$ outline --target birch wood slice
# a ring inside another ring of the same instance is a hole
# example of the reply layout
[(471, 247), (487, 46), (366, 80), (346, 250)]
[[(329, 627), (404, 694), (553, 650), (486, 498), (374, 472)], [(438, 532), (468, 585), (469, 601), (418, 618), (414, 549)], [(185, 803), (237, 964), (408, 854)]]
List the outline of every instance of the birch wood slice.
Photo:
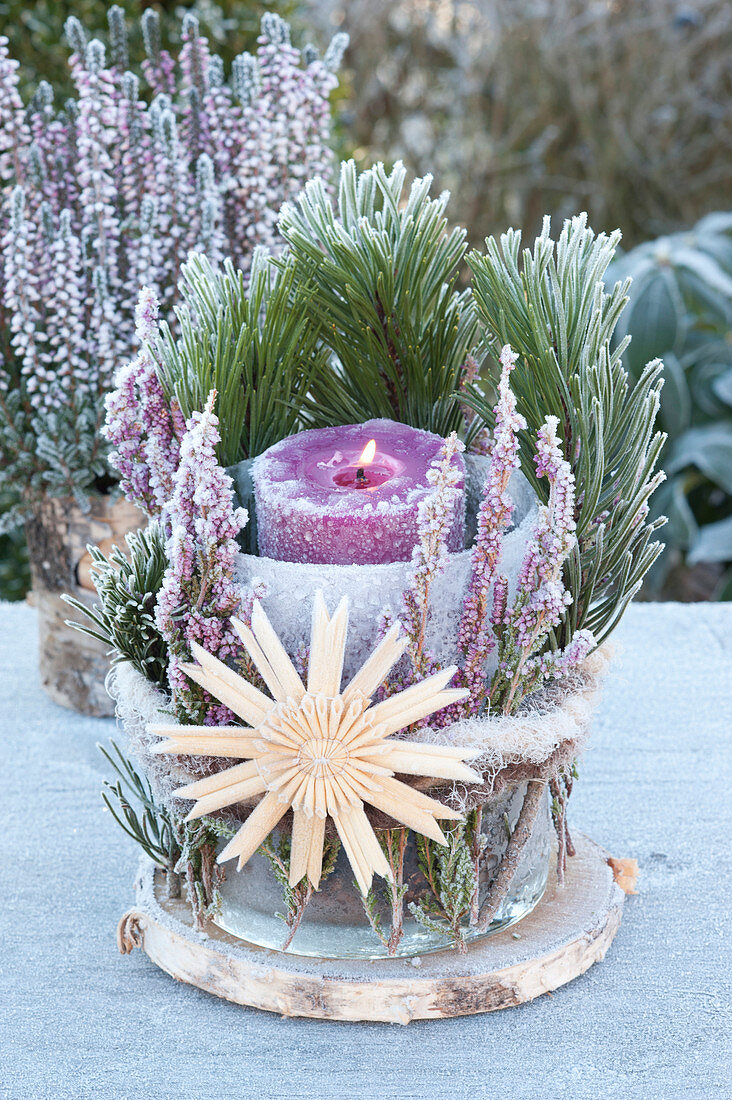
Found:
[(118, 945), (123, 954), (139, 946), (155, 964), (175, 978), (233, 1002), (281, 1014), (344, 1021), (374, 1021), (405, 1024), (416, 1019), (434, 1019), (486, 1012), (521, 1004), (571, 981), (604, 957), (620, 924), (624, 897), (607, 862), (609, 854), (581, 834), (576, 839), (577, 855), (569, 861), (565, 887), (559, 887), (553, 874), (545, 896), (534, 911), (517, 924), (470, 946), (466, 956), (450, 950), (424, 955), (417, 967), (412, 959), (378, 960), (320, 960), (249, 946), (211, 925), (208, 935), (192, 930), (186, 901), (166, 899), (162, 874), (144, 865), (136, 884), (137, 905), (123, 916), (118, 928)]
[[(81, 615), (62, 600), (60, 594), (40, 587), (34, 591), (33, 602), (38, 612), (39, 664), (41, 685), (53, 702), (82, 714), (98, 717), (112, 717), (116, 707), (105, 689), (105, 679), (110, 668), (109, 648), (100, 642), (65, 624), (67, 620), (84, 621)], [(95, 606), (96, 598), (80, 587), (75, 586), (67, 591), (89, 607)]]
[(110, 668), (109, 647), (66, 625), (68, 619), (79, 621), (83, 618), (61, 600), (61, 593), (69, 593), (91, 608), (98, 600), (90, 576), (91, 555), (86, 550), (87, 544), (98, 544), (107, 554), (114, 543), (125, 550), (125, 534), (141, 527), (145, 521), (143, 513), (123, 499), (112, 501), (106, 496), (92, 494), (90, 512), (84, 513), (75, 501), (48, 498), (34, 507), (33, 516), (25, 525), (33, 580), (30, 602), (39, 610), (39, 661), (42, 687), (54, 702), (83, 714), (100, 717), (113, 717), (115, 708), (105, 689), (105, 678)]

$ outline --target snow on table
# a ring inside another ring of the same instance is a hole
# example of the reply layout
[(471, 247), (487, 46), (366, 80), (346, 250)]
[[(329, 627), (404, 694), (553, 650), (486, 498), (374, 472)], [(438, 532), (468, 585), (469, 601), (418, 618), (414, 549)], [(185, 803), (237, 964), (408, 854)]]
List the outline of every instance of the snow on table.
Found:
[(551, 996), (495, 1014), (395, 1027), (285, 1019), (226, 1003), (171, 980), (138, 951), (124, 959), (116, 953), (115, 923), (130, 903), (138, 853), (105, 811), (98, 792), (107, 770), (94, 744), (114, 735), (114, 722), (80, 717), (53, 705), (40, 691), (36, 663), (36, 617), (26, 605), (0, 605), (0, 751), (4, 771), (0, 813), (0, 1097), (113, 1100), (246, 1100), (388, 1098), (536, 1100), (540, 1096), (571, 1100), (641, 1097), (645, 1100), (709, 1100), (728, 1096), (730, 969), (725, 960), (729, 945), (730, 796), (732, 709), (732, 605), (664, 605), (633, 606), (616, 634), (622, 650), (611, 671), (570, 809), (574, 824), (619, 857), (636, 857), (640, 864), (639, 896), (628, 898), (620, 931), (604, 962)]

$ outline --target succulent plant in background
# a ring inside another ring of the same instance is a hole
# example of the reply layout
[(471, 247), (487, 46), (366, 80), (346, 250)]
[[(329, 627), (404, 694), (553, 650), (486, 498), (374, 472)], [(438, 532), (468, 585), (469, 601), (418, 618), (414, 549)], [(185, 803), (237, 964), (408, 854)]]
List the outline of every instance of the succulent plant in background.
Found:
[[(665, 531), (667, 549), (650, 574), (650, 593), (657, 594), (666, 584), (666, 593), (672, 596), (732, 599), (732, 213), (714, 213), (702, 219), (693, 229), (648, 242), (617, 258), (607, 272), (608, 284), (631, 276), (630, 304), (619, 322), (616, 338), (633, 337), (623, 356), (631, 376), (638, 377), (647, 358), (659, 356), (663, 359), (665, 382), (661, 398), (660, 419), (668, 438), (663, 460), (669, 479), (654, 497), (653, 514), (666, 513), (669, 521)], [(706, 566), (704, 571), (687, 567)]]

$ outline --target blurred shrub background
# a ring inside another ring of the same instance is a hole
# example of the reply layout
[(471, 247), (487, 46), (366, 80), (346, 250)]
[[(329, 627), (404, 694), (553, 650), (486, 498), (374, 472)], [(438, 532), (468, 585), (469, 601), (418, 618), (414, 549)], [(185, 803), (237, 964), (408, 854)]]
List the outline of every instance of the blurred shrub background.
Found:
[[(64, 35), (64, 23), (70, 15), (76, 16), (91, 36), (108, 40), (107, 10), (112, 5), (99, 0), (0, 0), (0, 32), (9, 38), (11, 53), (21, 64), (21, 88), (25, 97), (34, 92), (40, 79), (47, 79), (53, 86), (59, 103), (74, 92), (67, 65), (68, 51)], [(217, 50), (230, 61), (243, 50), (251, 50), (255, 45), (262, 13), (271, 9), (291, 20), (298, 6), (296, 0), (286, 0), (275, 4), (246, 0), (178, 0), (147, 3), (142, 0), (114, 0), (126, 12), (130, 34), (130, 55), (133, 66), (144, 58), (139, 19), (146, 7), (160, 12), (164, 44), (180, 44), (180, 21), (185, 11), (194, 11), (200, 19), (204, 32), (216, 44)]]
[(560, 219), (586, 209), (595, 228), (622, 228), (626, 247), (692, 224), (704, 214), (729, 204), (732, 182), (730, 101), (732, 89), (732, 17), (729, 0), (574, 0), (310, 0), (313, 22), (341, 26), (352, 36), (348, 56), (353, 94), (347, 113), (349, 131), (365, 159), (405, 159), (416, 173), (433, 172), (439, 185), (452, 190), (452, 216), (467, 226), (474, 244), (512, 224), (534, 236), (545, 212)]
[[(275, 4), (233, 0), (146, 4), (138, 0), (119, 0), (134, 23), (147, 5), (159, 9), (168, 38), (175, 42), (182, 12), (193, 9), (225, 58), (253, 46), (263, 10), (277, 10), (320, 46), (339, 28), (351, 35), (345, 78), (336, 96), (340, 155), (354, 155), (361, 164), (402, 158), (414, 174), (434, 173), (438, 186), (452, 190), (451, 218), (467, 226), (473, 245), (513, 224), (532, 240), (546, 212), (558, 221), (584, 208), (596, 230), (623, 229), (625, 252), (614, 265), (613, 277), (635, 277), (626, 325), (635, 339), (627, 363), (633, 373), (646, 359), (661, 355), (667, 363), (661, 415), (670, 437), (665, 460), (670, 477), (659, 502), (671, 521), (665, 532), (669, 546), (652, 578), (648, 595), (683, 599), (730, 598), (732, 549), (732, 232), (728, 214), (732, 190), (732, 6), (728, 0), (387, 0), (284, 0)], [(0, 28), (23, 67), (24, 88), (30, 94), (43, 76), (62, 94), (69, 88), (63, 22), (75, 13), (90, 31), (106, 35), (106, 4), (100, 0), (0, 2)], [(22, 539), (0, 541), (0, 595), (18, 599), (24, 591)]]
[(652, 509), (669, 517), (664, 533), (667, 548), (646, 582), (648, 592), (686, 599), (715, 597), (732, 600), (732, 305), (732, 213), (707, 215), (692, 229), (642, 244), (615, 261), (608, 273), (608, 281), (632, 277), (631, 301), (619, 326), (618, 339), (629, 332), (633, 337), (625, 358), (632, 375), (637, 376), (648, 359), (659, 355), (664, 361), (665, 382), (659, 419), (669, 438), (662, 461), (669, 479), (653, 497)]

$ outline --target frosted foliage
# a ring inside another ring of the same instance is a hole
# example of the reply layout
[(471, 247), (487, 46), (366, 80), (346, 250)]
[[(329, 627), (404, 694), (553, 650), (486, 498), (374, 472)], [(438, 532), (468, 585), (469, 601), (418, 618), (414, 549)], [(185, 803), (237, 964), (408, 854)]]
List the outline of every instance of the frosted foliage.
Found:
[[(329, 96), (338, 83), (334, 74), (347, 38), (337, 34), (324, 60), (291, 45), (289, 28), (276, 13), (265, 13), (255, 55), (240, 54), (228, 76), (189, 12), (181, 25), (182, 44), (177, 59), (161, 48), (157, 13), (149, 6), (142, 19), (148, 57), (140, 75), (126, 70), (119, 8), (112, 50), (87, 37), (75, 15), (66, 24), (74, 52), (69, 61), (76, 96), (62, 104), (45, 81), (26, 109), (18, 92), (18, 67), (9, 54), (7, 37), (0, 35), (0, 329), (0, 473), (37, 491), (40, 484), (65, 497), (78, 493), (106, 473), (106, 446), (99, 433), (101, 404), (117, 370), (138, 354), (133, 311), (141, 285), (149, 287), (159, 303), (161, 317), (174, 323), (181, 266), (192, 249), (206, 254), (215, 264), (227, 256), (248, 272), (256, 246), (281, 249), (276, 223), (281, 204), (296, 197), (306, 179), (320, 177), (327, 188), (332, 169)], [(149, 376), (144, 350), (136, 368)]]
[[(486, 791), (493, 790), (497, 778), (505, 769), (523, 764), (540, 765), (564, 744), (572, 743), (576, 757), (581, 753), (589, 733), (592, 716), (602, 682), (613, 654), (612, 644), (607, 642), (585, 659), (580, 667), (560, 683), (552, 682), (543, 690), (535, 693), (524, 701), (518, 713), (511, 715), (495, 715), (463, 719), (441, 729), (423, 728), (419, 731), (420, 740), (430, 743), (473, 748), (477, 754), (470, 765), (483, 774)], [(471, 790), (461, 784), (454, 784), (448, 800), (455, 808), (464, 810), (471, 796)]]
[[(378, 638), (379, 624), (384, 610), (397, 619), (401, 611), (404, 591), (410, 585), (412, 566), (410, 561), (376, 565), (329, 565), (292, 563), (239, 553), (235, 568), (235, 579), (244, 591), (250, 591), (253, 585), (261, 583), (264, 591), (263, 607), (288, 652), (294, 653), (309, 644), (312, 602), (316, 590), (322, 589), (327, 606), (332, 610), (346, 594), (350, 602), (350, 625), (344, 669), (346, 677), (353, 675), (372, 650)], [(471, 571), (471, 551), (466, 550), (449, 556), (445, 568), (434, 580), (430, 595), (431, 614), (426, 635), (427, 646), (441, 666), (457, 663), (457, 642), (460, 620)], [(519, 571), (537, 516), (535, 500), (519, 524), (504, 538), (500, 571), (508, 578), (510, 597), (516, 592)], [(487, 672), (493, 671), (488, 663)]]
[(174, 722), (171, 700), (133, 668), (131, 663), (123, 662), (113, 666), (106, 679), (107, 691), (115, 703), (115, 713), (125, 732), (130, 753), (142, 766), (152, 785), (155, 798), (166, 805), (172, 802), (172, 792), (188, 779), (186, 773), (178, 772), (173, 761), (150, 753), (149, 748), (160, 739), (146, 731), (149, 723), (166, 725)]

